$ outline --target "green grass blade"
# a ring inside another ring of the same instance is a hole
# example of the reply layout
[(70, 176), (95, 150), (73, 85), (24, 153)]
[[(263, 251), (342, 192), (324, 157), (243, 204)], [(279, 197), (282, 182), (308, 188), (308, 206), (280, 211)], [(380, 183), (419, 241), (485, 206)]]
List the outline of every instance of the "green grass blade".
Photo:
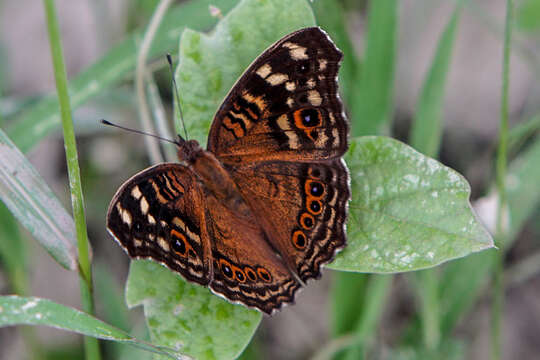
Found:
[(54, 194), (30, 163), (0, 128), (0, 198), (18, 220), (60, 265), (69, 270), (77, 270), (77, 256), (75, 227), (72, 217), (68, 214)]
[[(497, 151), (496, 166), (496, 183), (498, 194), (498, 198), (497, 219), (495, 237), (496, 245), (501, 246), (508, 235), (508, 229), (504, 226), (507, 207), (506, 179), (507, 173), (508, 130), (509, 106), (509, 88), (510, 54), (511, 38), (513, 22), (513, 4), (512, 0), (507, 0), (506, 5), (505, 34), (504, 39), (503, 58), (502, 81), (501, 108), (501, 114), (499, 134), (499, 143)], [(496, 261), (494, 273), (493, 299), (491, 317), (491, 359), (502, 359), (502, 322), (504, 302), (504, 286), (503, 281), (504, 259), (504, 252), (499, 252), (496, 257)]]
[(33, 297), (5, 296), (0, 296), (0, 327), (19, 325), (39, 325), (52, 327), (81, 334), (87, 336), (99, 339), (116, 341), (136, 346), (146, 350), (162, 354), (166, 354), (175, 359), (177, 354), (169, 349), (154, 346), (145, 342), (143, 342), (131, 336), (127, 333), (108, 324), (84, 312), (44, 299)]
[[(442, 136), (444, 92), (450, 62), (452, 55), (462, 2), (460, 1), (457, 5), (439, 40), (437, 48), (429, 71), (427, 75), (420, 95), (414, 120), (412, 126), (410, 143), (414, 148), (431, 157), (437, 157)], [(417, 285), (416, 289), (420, 302), (420, 314), (423, 343), (426, 349), (433, 350), (439, 347), (440, 337), (440, 313), (438, 276), (432, 269), (414, 274)]]
[(394, 70), (396, 62), (398, 7), (397, 0), (372, 0), (369, 4), (367, 42), (357, 98), (353, 103), (349, 104), (351, 111), (359, 121), (354, 123), (352, 127), (352, 136), (375, 135), (385, 128), (389, 127), (393, 111)]
[(25, 246), (15, 219), (6, 206), (0, 201), (0, 258), (3, 268), (7, 273), (10, 279), (11, 285), (15, 293), (22, 295), (27, 294), (28, 285), (26, 273), (28, 264)]
[(377, 326), (385, 306), (388, 293), (390, 289), (393, 277), (388, 275), (375, 275), (370, 278), (366, 291), (367, 295), (364, 308), (362, 309), (362, 313), (356, 326), (355, 333), (360, 344), (358, 347), (350, 349), (345, 356), (345, 360), (353, 360), (362, 359), (375, 335)]
[[(141, 37), (141, 31), (137, 31), (126, 40), (109, 51), (104, 57), (74, 78), (70, 83), (69, 89), (72, 105), (74, 109), (81, 105), (107, 88), (113, 86), (123, 80), (127, 74), (135, 69), (137, 48)], [(162, 56), (167, 52), (172, 52), (178, 45), (178, 38), (185, 27), (201, 30), (207, 29), (217, 21), (208, 13), (208, 5), (213, 4), (225, 11), (229, 10), (237, 2), (233, 0), (198, 0), (186, 2), (173, 8), (164, 18), (149, 54), (150, 57)], [(23, 152), (27, 152), (44, 137), (59, 128), (60, 122), (60, 116), (57, 97), (53, 96), (47, 96), (29, 109), (19, 118), (8, 127), (6, 131)]]
[[(78, 267), (80, 279), (81, 302), (84, 310), (90, 314), (94, 314), (93, 288), (90, 256), (82, 189), (77, 151), (67, 84), (67, 76), (65, 67), (59, 26), (54, 3), (54, 0), (44, 0), (46, 18), (57, 92), (59, 100), (68, 173), (71, 195), (72, 207), (76, 233), (78, 254)], [(86, 360), (100, 360), (101, 358), (98, 341), (94, 338), (84, 337)]]
[(428, 74), (425, 80), (418, 103), (415, 116), (412, 127), (410, 144), (422, 153), (435, 158), (438, 154), (442, 133), (444, 92), (449, 66), (452, 57), (452, 53), (461, 7), (459, 3), (439, 40), (437, 49)]

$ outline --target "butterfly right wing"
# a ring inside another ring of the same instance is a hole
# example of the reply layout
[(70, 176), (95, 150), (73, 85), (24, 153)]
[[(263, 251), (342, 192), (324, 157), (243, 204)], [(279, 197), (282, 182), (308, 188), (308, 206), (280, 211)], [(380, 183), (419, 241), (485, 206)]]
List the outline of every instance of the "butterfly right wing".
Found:
[(204, 201), (201, 187), (198, 183), (194, 173), (188, 168), (179, 164), (167, 163), (157, 165), (140, 172), (124, 183), (114, 196), (109, 206), (107, 218), (107, 229), (124, 250), (133, 258), (149, 258), (165, 265), (188, 280), (207, 286), (212, 281), (211, 260), (211, 247), (206, 224)]

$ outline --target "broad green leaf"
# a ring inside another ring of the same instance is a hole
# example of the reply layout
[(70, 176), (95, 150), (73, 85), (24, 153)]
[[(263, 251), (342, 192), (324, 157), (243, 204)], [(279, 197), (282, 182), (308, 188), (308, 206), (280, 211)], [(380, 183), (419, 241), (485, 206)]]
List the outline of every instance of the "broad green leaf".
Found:
[(58, 263), (67, 269), (76, 270), (77, 266), (77, 257), (75, 227), (73, 219), (67, 212), (51, 190), (31, 164), (0, 128), (0, 198), (18, 220), (51, 255)]
[[(210, 124), (220, 104), (233, 85), (254, 59), (262, 53), (265, 49), (285, 35), (298, 29), (315, 25), (314, 15), (305, 0), (293, 0), (251, 1), (241, 1), (237, 7), (217, 25), (215, 31), (207, 35), (187, 29), (181, 37), (180, 62), (176, 74), (176, 78), (182, 93), (182, 106), (189, 135), (204, 145)], [(182, 133), (178, 125), (177, 132)]]
[[(69, 86), (71, 104), (74, 109), (83, 104), (91, 98), (103, 92), (103, 90), (116, 84), (123, 80), (126, 75), (135, 68), (137, 50), (142, 37), (142, 30), (139, 30), (111, 50), (97, 62), (71, 80)], [(186, 26), (201, 30), (208, 28), (217, 21), (209, 14), (208, 7), (211, 3), (226, 12), (235, 4), (237, 0), (198, 0), (194, 1), (188, 1), (173, 8), (165, 16), (157, 32), (148, 57), (164, 56), (166, 52), (172, 52), (178, 44), (178, 37)], [(8, 127), (7, 132), (14, 142), (23, 152), (27, 152), (44, 137), (60, 128), (60, 116), (57, 97), (53, 95), (46, 97), (30, 108), (19, 118)]]
[(152, 342), (158, 344), (173, 348), (184, 354), (199, 360), (210, 359), (234, 359), (240, 354), (250, 341), (261, 319), (261, 315), (258, 311), (248, 309), (243, 306), (232, 304), (214, 295), (206, 288), (186, 281), (166, 268), (154, 262), (143, 260), (131, 261), (130, 271), (126, 291), (126, 295), (128, 306), (144, 305), (144, 312), (150, 332)]
[(162, 347), (156, 347), (136, 339), (125, 332), (110, 325), (88, 314), (72, 308), (44, 299), (33, 297), (5, 296), (0, 296), (0, 327), (19, 325), (43, 325), (78, 333), (84, 335), (94, 337), (99, 339), (117, 341), (136, 346), (151, 351), (169, 355), (169, 358), (176, 358), (170, 350)]
[(349, 104), (351, 111), (359, 121), (352, 124), (352, 134), (356, 136), (380, 134), (381, 129), (388, 127), (393, 113), (393, 107), (394, 73), (396, 61), (398, 10), (399, 1), (393, 0), (371, 0), (369, 4), (367, 39), (360, 81), (360, 88), (355, 102)]
[(443, 121), (443, 114), (444, 92), (448, 70), (451, 58), (454, 41), (461, 8), (461, 1), (456, 7), (452, 16), (439, 40), (437, 49), (429, 71), (423, 85), (411, 131), (411, 145), (418, 150), (427, 155), (435, 157), (438, 153), (442, 133)]
[(348, 246), (329, 267), (336, 270), (383, 273), (408, 271), (431, 267), (448, 260), (461, 257), (470, 253), (493, 247), (493, 240), (477, 219), (469, 203), (470, 187), (464, 178), (453, 170), (425, 156), (399, 141), (384, 137), (363, 137), (353, 139), (346, 158), (351, 174), (352, 200), (350, 204), (350, 216), (347, 227), (348, 233)]

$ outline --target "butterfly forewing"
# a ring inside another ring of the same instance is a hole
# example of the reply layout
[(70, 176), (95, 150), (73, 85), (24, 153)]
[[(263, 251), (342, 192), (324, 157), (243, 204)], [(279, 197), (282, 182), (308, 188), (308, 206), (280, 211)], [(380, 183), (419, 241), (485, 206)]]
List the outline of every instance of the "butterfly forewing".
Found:
[(216, 154), (221, 161), (233, 164), (250, 161), (264, 161), (273, 160), (302, 161), (326, 159), (342, 156), (347, 147), (348, 126), (343, 113), (343, 108), (338, 96), (337, 75), (342, 54), (335, 46), (324, 31), (318, 28), (308, 28), (300, 30), (285, 37), (272, 46), (256, 59), (235, 85), (216, 114), (209, 136), (208, 150)]
[(132, 258), (150, 258), (164, 264), (189, 280), (205, 285), (211, 281), (210, 264), (210, 244), (205, 222), (204, 199), (194, 174), (189, 168), (179, 164), (160, 164), (140, 172), (125, 183), (117, 192), (110, 204), (107, 217), (107, 229)]

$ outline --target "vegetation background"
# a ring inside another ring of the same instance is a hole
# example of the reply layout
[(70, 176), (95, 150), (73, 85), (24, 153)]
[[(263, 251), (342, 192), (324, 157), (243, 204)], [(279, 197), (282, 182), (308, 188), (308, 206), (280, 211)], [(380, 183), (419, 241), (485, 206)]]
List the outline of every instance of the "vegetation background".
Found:
[[(436, 359), (537, 358), (540, 354), (540, 242), (540, 138), (540, 4), (539, 0), (400, 1), (316, 0), (311, 3), (317, 24), (327, 30), (346, 55), (340, 80), (354, 136), (384, 134), (402, 140), (464, 175), (471, 185), (473, 206), (496, 240), (500, 250), (477, 253), (427, 271), (395, 275), (372, 275), (326, 270), (322, 279), (309, 285), (297, 298), (297, 303), (271, 318), (264, 317), (252, 339), (249, 335), (241, 359)], [(105, 212), (112, 195), (124, 180), (149, 164), (148, 150), (137, 136), (105, 128), (96, 121), (102, 118), (140, 129), (140, 98), (135, 87), (137, 52), (160, 0), (115, 1), (55, 1), (69, 83), (85, 203), (88, 234), (92, 248), (96, 317), (142, 339), (148, 339), (142, 307), (126, 308), (124, 292), (130, 261), (105, 231)], [(66, 208), (71, 210), (65, 153), (61, 134), (55, 82), (45, 10), (50, 1), (0, 0), (0, 126), (24, 153)], [(65, 270), (31, 238), (37, 236), (20, 227), (6, 208), (0, 210), (0, 293), (39, 297), (82, 310), (79, 275)], [(148, 55), (148, 66), (154, 77), (146, 91), (153, 117), (162, 109), (173, 119), (170, 77), (163, 54), (170, 51), (178, 61), (178, 43), (184, 26), (207, 32), (239, 2), (191, 0), (172, 2)], [(95, 345), (86, 343), (86, 355), (80, 335), (44, 327), (8, 327), (0, 328), (0, 359), (83, 359)], [(149, 359), (152, 353), (114, 342), (100, 342), (103, 359)], [(513, 36), (506, 43), (511, 50), (508, 82), (504, 82), (504, 43), (510, 28)], [(497, 220), (497, 195), (507, 193), (508, 207)], [(198, 89), (181, 86), (181, 96), (188, 98)], [(232, 358), (224, 353), (201, 355), (201, 358)], [(513, 4), (510, 27), (505, 28), (509, 4)], [(496, 155), (503, 138), (507, 156)], [(508, 108), (503, 95), (508, 84)], [(235, 342), (224, 333), (221, 340)], [(508, 113), (509, 131), (503, 124)], [(286, 7), (275, 10), (284, 14)]]

